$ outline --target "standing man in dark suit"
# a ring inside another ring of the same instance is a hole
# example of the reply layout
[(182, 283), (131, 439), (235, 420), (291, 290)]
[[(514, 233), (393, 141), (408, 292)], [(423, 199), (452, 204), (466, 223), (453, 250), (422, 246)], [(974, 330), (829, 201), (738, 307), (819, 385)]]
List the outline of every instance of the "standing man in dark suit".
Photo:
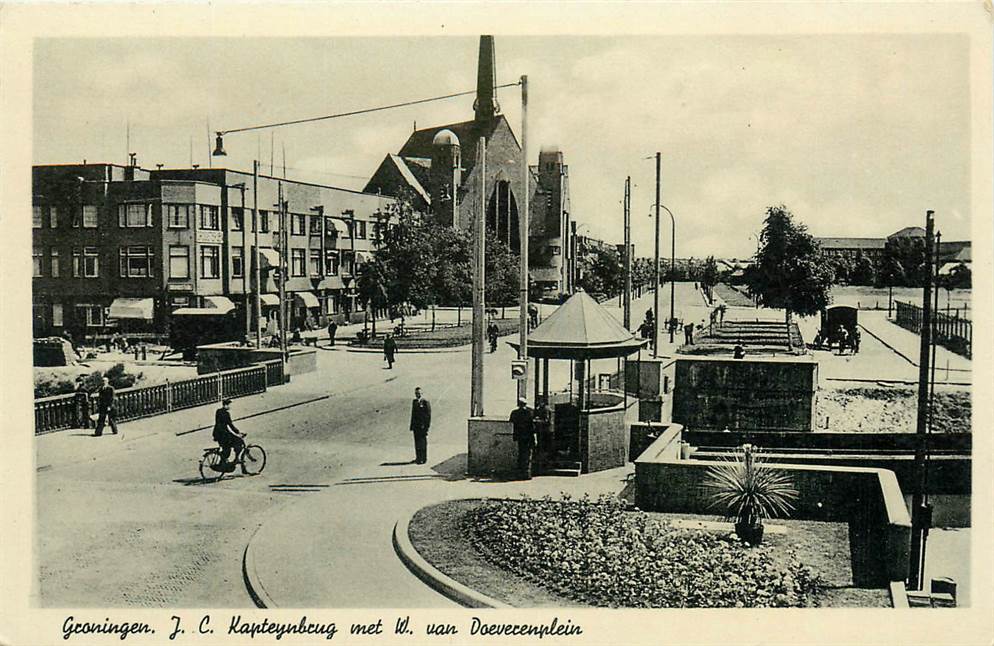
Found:
[(412, 401), (410, 429), (413, 434), (416, 455), (415, 464), (425, 464), (427, 460), (427, 438), (431, 421), (431, 407), (429, 401), (423, 398), (421, 388), (416, 386), (414, 394), (416, 398)]
[(109, 422), (113, 434), (118, 434), (118, 430), (115, 419), (116, 414), (114, 408), (115, 390), (109, 383), (109, 379), (103, 376), (102, 385), (98, 392), (98, 421), (94, 436), (101, 437), (105, 423)]
[(534, 415), (532, 410), (528, 408), (526, 399), (518, 398), (518, 408), (511, 412), (510, 419), (513, 429), (513, 438), (518, 446), (518, 466), (519, 476), (523, 479), (528, 480), (532, 479), (532, 454), (536, 441), (534, 425)]
[(395, 358), (395, 354), (397, 350), (397, 345), (391, 334), (387, 333), (385, 340), (384, 338), (383, 348), (385, 360), (388, 362), (388, 368), (392, 369)]

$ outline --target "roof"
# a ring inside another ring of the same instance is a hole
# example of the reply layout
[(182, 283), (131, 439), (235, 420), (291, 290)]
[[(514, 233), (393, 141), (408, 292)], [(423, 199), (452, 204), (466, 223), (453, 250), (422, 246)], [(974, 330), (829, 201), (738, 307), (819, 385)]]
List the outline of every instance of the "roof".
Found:
[(898, 237), (925, 237), (926, 233), (925, 230), (920, 227), (914, 226), (906, 227), (888, 236), (888, 239)]
[(429, 194), (419, 180), (411, 170), (406, 160), (395, 154), (389, 154), (388, 157), (394, 164), (404, 179), (418, 194), (428, 205), (432, 202)]
[(537, 327), (528, 337), (528, 356), (569, 359), (601, 358), (625, 356), (638, 350), (643, 344), (602, 306), (584, 291), (578, 291)]
[(859, 238), (837, 237), (830, 237), (824, 238), (820, 237), (815, 240), (820, 244), (823, 249), (884, 249), (886, 245), (886, 239), (880, 238)]
[(436, 135), (443, 130), (449, 130), (456, 136), (461, 144), (461, 157), (464, 174), (468, 175), (475, 165), (478, 141), (481, 136), (489, 139), (502, 120), (507, 121), (503, 115), (498, 115), (492, 120), (482, 125), (474, 120), (470, 120), (458, 123), (440, 125), (414, 131), (403, 145), (398, 153), (400, 157), (432, 158), (433, 142)]

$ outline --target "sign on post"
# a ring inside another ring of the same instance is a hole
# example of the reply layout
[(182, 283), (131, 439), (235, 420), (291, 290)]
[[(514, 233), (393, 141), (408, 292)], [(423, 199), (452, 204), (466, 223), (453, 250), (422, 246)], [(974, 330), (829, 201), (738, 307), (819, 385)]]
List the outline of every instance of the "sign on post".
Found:
[(527, 368), (528, 364), (527, 360), (511, 360), (511, 375), (513, 380), (527, 380)]

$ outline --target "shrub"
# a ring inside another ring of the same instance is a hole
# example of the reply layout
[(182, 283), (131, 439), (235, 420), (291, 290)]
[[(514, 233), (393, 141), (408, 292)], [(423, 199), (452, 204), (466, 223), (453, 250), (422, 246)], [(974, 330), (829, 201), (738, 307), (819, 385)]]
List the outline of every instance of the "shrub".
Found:
[(792, 552), (775, 559), (773, 548), (765, 546), (750, 549), (737, 540), (711, 532), (676, 529), (641, 512), (625, 512), (621, 502), (606, 495), (593, 502), (587, 497), (575, 501), (566, 496), (561, 501), (550, 498), (488, 501), (466, 517), (464, 530), (482, 555), (497, 566), (513, 570), (539, 584), (581, 602), (610, 607), (785, 607), (806, 605), (817, 584), (810, 571), (800, 563)]

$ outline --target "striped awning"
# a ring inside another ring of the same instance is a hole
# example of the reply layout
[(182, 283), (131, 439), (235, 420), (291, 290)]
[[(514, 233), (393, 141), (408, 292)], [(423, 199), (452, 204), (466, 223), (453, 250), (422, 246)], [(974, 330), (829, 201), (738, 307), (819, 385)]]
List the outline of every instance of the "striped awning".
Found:
[(224, 296), (204, 296), (204, 307), (208, 309), (213, 309), (220, 310), (220, 313), (225, 313), (235, 309), (235, 305), (231, 300)]
[(260, 258), (260, 268), (280, 268), (280, 254), (275, 249), (267, 248), (259, 248), (258, 251)]
[(263, 306), (279, 306), (279, 299), (278, 295), (274, 294), (265, 293), (260, 295), (260, 304)]
[(318, 289), (331, 290), (340, 290), (346, 288), (341, 277), (336, 275), (337, 276), (327, 276), (320, 281), (318, 285)]

